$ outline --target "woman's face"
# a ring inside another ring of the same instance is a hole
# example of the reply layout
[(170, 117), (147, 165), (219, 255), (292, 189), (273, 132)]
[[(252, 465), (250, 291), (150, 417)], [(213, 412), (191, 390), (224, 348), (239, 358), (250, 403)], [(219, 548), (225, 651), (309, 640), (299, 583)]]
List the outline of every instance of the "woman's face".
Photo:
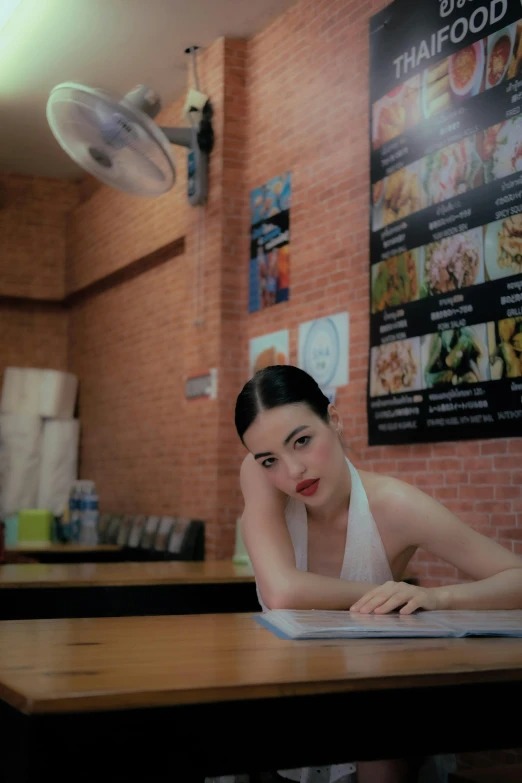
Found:
[(311, 410), (308, 405), (302, 403), (293, 405), (286, 405), (267, 410), (261, 411), (243, 437), (244, 443), (268, 478), (275, 486), (289, 496), (298, 498), (311, 506), (319, 506), (329, 498), (339, 482), (345, 468), (344, 454), (339, 436), (341, 424), (338, 412), (330, 405), (330, 423), (326, 423)]

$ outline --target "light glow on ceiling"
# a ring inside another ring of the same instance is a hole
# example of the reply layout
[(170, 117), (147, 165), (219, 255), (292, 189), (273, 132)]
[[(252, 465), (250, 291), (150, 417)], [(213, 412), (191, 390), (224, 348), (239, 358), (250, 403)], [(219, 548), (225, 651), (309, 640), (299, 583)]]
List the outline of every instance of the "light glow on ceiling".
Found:
[(0, 0), (0, 31), (3, 29), (21, 1), (22, 0)]

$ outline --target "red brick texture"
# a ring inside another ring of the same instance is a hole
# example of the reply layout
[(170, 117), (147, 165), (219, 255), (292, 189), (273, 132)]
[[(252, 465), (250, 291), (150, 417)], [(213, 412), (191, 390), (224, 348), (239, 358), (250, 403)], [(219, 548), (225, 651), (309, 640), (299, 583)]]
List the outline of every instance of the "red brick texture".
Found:
[(0, 384), (3, 378), (4, 368), (11, 365), (67, 369), (67, 312), (58, 302), (64, 297), (65, 286), (66, 224), (69, 212), (78, 202), (77, 187), (71, 183), (9, 175), (0, 175)]
[(0, 296), (26, 297), (36, 299), (62, 300), (65, 290), (66, 224), (69, 211), (78, 203), (78, 191), (75, 184), (48, 179), (20, 177), (14, 175), (0, 176)]
[[(70, 317), (69, 367), (81, 378), (80, 413), (82, 420), (81, 473), (97, 481), (104, 509), (156, 513), (177, 513), (203, 519), (207, 524), (207, 546), (209, 557), (229, 557), (232, 551), (238, 502), (237, 473), (230, 470), (230, 455), (238, 450), (231, 424), (232, 398), (241, 380), (240, 361), (241, 342), (235, 338), (241, 311), (238, 264), (242, 228), (244, 145), (241, 121), (245, 113), (244, 83), (246, 43), (220, 40), (204, 53), (199, 66), (202, 87), (213, 99), (216, 144), (211, 159), (209, 203), (203, 209), (187, 205), (185, 150), (174, 148), (178, 164), (178, 181), (173, 191), (156, 200), (130, 197), (104, 187), (83, 194), (82, 204), (69, 216), (67, 282), (71, 293), (180, 237), (185, 239), (185, 252), (137, 278), (74, 305)], [(219, 400), (185, 400), (184, 380), (214, 367), (219, 368)], [(163, 111), (160, 124), (181, 124), (183, 100)]]
[[(360, 467), (398, 476), (421, 487), (468, 522), (516, 552), (522, 553), (521, 438), (412, 446), (369, 448), (366, 444), (366, 379), (368, 355), (369, 271), (368, 242), (369, 149), (368, 104), (368, 19), (385, 5), (384, 1), (302, 0), (250, 42), (219, 40), (201, 57), (201, 86), (211, 96), (215, 110), (216, 146), (212, 156), (210, 198), (205, 209), (189, 208), (185, 194), (185, 152), (175, 147), (179, 179), (173, 191), (154, 201), (131, 196), (86, 181), (80, 186), (15, 178), (3, 182), (0, 236), (9, 238), (11, 261), (0, 260), (0, 294), (55, 298), (75, 292), (180, 238), (185, 240), (184, 252), (116, 287), (75, 300), (68, 313), (35, 311), (30, 319), (0, 311), (9, 327), (2, 331), (2, 360), (15, 361), (20, 342), (19, 362), (65, 364), (80, 375), (82, 428), (81, 469), (99, 483), (103, 505), (110, 510), (184, 513), (207, 520), (210, 558), (231, 556), (235, 521), (242, 508), (237, 477), (243, 452), (232, 427), (236, 394), (247, 377), (248, 339), (274, 330), (290, 328), (291, 361), (296, 362), (298, 324), (311, 318), (346, 310), (350, 313), (350, 384), (337, 394), (353, 461)], [(251, 189), (289, 168), (292, 173), (293, 199), (291, 218), (291, 300), (267, 311), (247, 315), (248, 196)], [(212, 367), (219, 368), (219, 400), (185, 401), (184, 379)], [(427, 585), (443, 584), (463, 576), (428, 554), (418, 554), (410, 569)], [(164, 109), (160, 123), (180, 124), (182, 101)]]
[(6, 367), (15, 366), (46, 368), (61, 370), (67, 370), (68, 318), (66, 310), (60, 307), (45, 307), (29, 303), (2, 302), (0, 298), (0, 385)]

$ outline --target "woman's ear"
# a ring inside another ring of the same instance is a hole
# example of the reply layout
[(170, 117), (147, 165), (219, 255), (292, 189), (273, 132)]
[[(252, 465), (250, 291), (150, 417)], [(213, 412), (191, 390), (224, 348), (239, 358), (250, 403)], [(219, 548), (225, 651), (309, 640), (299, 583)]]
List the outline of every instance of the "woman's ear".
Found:
[(328, 411), (330, 422), (334, 429), (341, 435), (342, 435), (343, 430), (341, 417), (338, 411), (333, 404), (329, 404)]

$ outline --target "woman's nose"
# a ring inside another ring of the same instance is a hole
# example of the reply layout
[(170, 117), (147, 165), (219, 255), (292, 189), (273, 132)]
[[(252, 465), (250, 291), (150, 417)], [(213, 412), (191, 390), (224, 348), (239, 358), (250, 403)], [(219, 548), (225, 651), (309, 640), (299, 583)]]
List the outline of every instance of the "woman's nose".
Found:
[(295, 460), (290, 463), (288, 467), (289, 471), (289, 474), (292, 479), (298, 479), (302, 477), (306, 470), (306, 467), (300, 462)]

